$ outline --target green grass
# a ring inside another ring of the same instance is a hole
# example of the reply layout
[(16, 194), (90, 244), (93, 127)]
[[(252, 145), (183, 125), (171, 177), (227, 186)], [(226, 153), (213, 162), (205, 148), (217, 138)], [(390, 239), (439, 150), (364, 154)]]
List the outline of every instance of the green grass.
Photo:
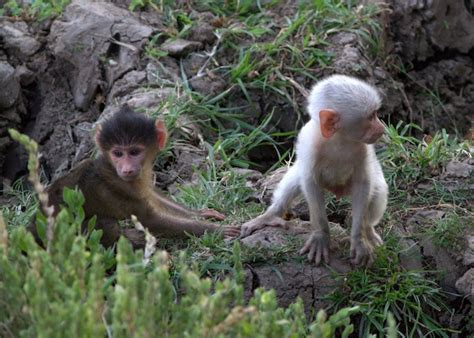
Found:
[(435, 319), (437, 315), (449, 310), (445, 303), (445, 298), (439, 286), (425, 272), (407, 271), (400, 266), (396, 239), (392, 238), (387, 241), (386, 245), (377, 249), (377, 257), (373, 267), (369, 269), (357, 269), (351, 271), (341, 279), (339, 288), (329, 298), (337, 310), (340, 306), (357, 305), (361, 307), (361, 315), (358, 333), (359, 337), (366, 337), (370, 331), (383, 335), (389, 312), (393, 314), (398, 324), (397, 330), (400, 335), (406, 337), (449, 337), (449, 330), (443, 328)]
[[(221, 36), (215, 46), (215, 53), (206, 55), (210, 60), (205, 70), (220, 76), (228, 82), (222, 94), (210, 99), (215, 106), (224, 107), (229, 110), (226, 115), (235, 111), (246, 112), (246, 116), (252, 116), (264, 120), (276, 103), (284, 109), (296, 114), (298, 121), (302, 121), (304, 112), (300, 98), (318, 77), (322, 70), (331, 66), (332, 55), (324, 50), (331, 36), (340, 32), (352, 32), (362, 37), (363, 43), (376, 51), (380, 48), (378, 38), (380, 30), (376, 18), (379, 11), (375, 6), (365, 6), (355, 11), (355, 2), (334, 0), (326, 1), (302, 1), (288, 12), (287, 16), (276, 18), (267, 10), (282, 5), (275, 1), (262, 3), (250, 1), (210, 1), (191, 3), (188, 7), (168, 1), (145, 1), (155, 3), (159, 12), (164, 16), (166, 31), (163, 38), (170, 37), (187, 37), (191, 26), (200, 24), (188, 16), (190, 7), (201, 11), (210, 10), (216, 15), (215, 33)], [(145, 53), (158, 62), (166, 54), (159, 50), (157, 42), (160, 37), (155, 36), (150, 41)], [(264, 99), (263, 111), (259, 110), (258, 101)], [(183, 84), (187, 88), (187, 80), (183, 74)], [(226, 55), (225, 60), (215, 56)], [(241, 101), (246, 100), (246, 105), (242, 106)]]
[(440, 173), (442, 166), (450, 160), (462, 158), (466, 158), (470, 156), (469, 146), (467, 142), (459, 142), (457, 138), (451, 136), (443, 129), (432, 136), (421, 139), (411, 136), (411, 130), (417, 130), (422, 131), (420, 127), (414, 124), (405, 124), (401, 121), (394, 125), (388, 125), (383, 140), (385, 147), (379, 153), (379, 158), (382, 164), (385, 176), (390, 187), (397, 189), (401, 185), (406, 188)]
[(70, 2), (70, 0), (34, 0), (26, 2), (25, 1), (21, 2), (14, 0), (8, 0), (0, 11), (0, 15), (4, 15), (16, 17), (21, 17), (24, 19), (31, 19), (35, 20), (42, 21), (48, 18), (55, 17), (61, 14), (63, 10)]
[[(23, 227), (15, 227), (8, 233), (3, 217), (0, 217), (0, 292), (3, 296), (0, 311), (0, 336), (46, 337), (55, 336), (66, 329), (72, 337), (110, 336), (117, 337), (146, 337), (157, 332), (164, 336), (195, 336), (199, 337), (250, 336), (262, 337), (275, 336), (305, 336), (332, 337), (337, 330), (342, 330), (344, 338), (354, 330), (349, 317), (358, 311), (358, 307), (346, 308), (328, 317), (321, 309), (315, 322), (310, 323), (305, 316), (302, 301), (298, 300), (286, 309), (279, 308), (274, 291), (257, 290), (248, 303), (244, 304), (244, 276), (239, 243), (235, 242), (232, 249), (224, 248), (232, 256), (232, 263), (225, 267), (231, 275), (222, 280), (203, 278), (187, 264), (183, 254), (173, 261), (163, 252), (156, 254), (149, 260), (145, 260), (142, 251), (133, 251), (129, 243), (121, 238), (114, 253), (111, 249), (106, 250), (99, 244), (100, 232), (89, 227), (89, 231), (85, 233), (81, 230), (85, 215), (82, 207), (85, 197), (78, 191), (65, 189), (64, 194), (65, 207), (49, 222), (41, 213), (36, 219), (40, 236), (46, 243), (46, 249), (40, 247)], [(39, 181), (37, 145), (26, 136), (11, 132), (12, 137), (20, 141), (29, 151), (29, 161), (30, 179), (44, 203), (44, 190)], [(201, 243), (213, 248), (218, 246), (217, 237), (205, 236)], [(211, 271), (212, 265), (211, 261), (205, 271)]]
[(26, 187), (23, 178), (14, 183), (12, 187), (2, 192), (8, 198), (9, 202), (0, 208), (0, 212), (3, 213), (4, 220), (9, 227), (21, 225), (28, 225), (35, 214), (38, 207), (38, 201), (35, 195)]
[(427, 229), (426, 233), (432, 237), (435, 244), (448, 249), (452, 252), (456, 252), (460, 253), (464, 248), (466, 239), (465, 235), (467, 230), (472, 227), (473, 213), (469, 213), (467, 210), (464, 216), (452, 211), (447, 213), (444, 217), (437, 221), (435, 225)]

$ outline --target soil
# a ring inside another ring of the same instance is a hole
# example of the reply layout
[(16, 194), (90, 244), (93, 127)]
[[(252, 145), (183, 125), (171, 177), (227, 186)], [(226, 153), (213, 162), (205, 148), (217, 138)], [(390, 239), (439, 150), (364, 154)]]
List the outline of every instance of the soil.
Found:
[[(72, 1), (61, 16), (40, 23), (0, 17), (0, 177), (2, 185), (8, 185), (26, 174), (26, 154), (7, 137), (7, 128), (16, 128), (38, 141), (42, 155), (42, 170), (49, 181), (92, 154), (93, 144), (89, 136), (97, 120), (116, 111), (120, 104), (126, 103), (135, 108), (154, 108), (174, 94), (175, 84), (182, 81), (181, 71), (185, 72), (193, 89), (205, 95), (215, 95), (229, 88), (229, 79), (216, 72), (208, 72), (202, 76), (196, 76), (204, 63), (203, 52), (210, 52), (217, 42), (214, 30), (220, 19), (211, 13), (195, 11), (191, 14), (198, 24), (194, 25), (186, 39), (165, 42), (168, 33), (162, 16), (150, 9), (133, 13), (126, 10), (129, 1), (92, 2)], [(387, 121), (410, 121), (419, 124), (427, 135), (444, 128), (461, 137), (472, 139), (472, 123), (474, 116), (474, 5), (469, 1), (367, 0), (369, 4), (377, 1), (385, 9), (379, 18), (382, 29), (381, 51), (375, 56), (370, 53), (359, 36), (350, 32), (340, 32), (330, 36), (330, 44), (324, 48), (334, 55), (332, 68), (317, 70), (316, 79), (336, 72), (362, 77), (376, 85), (384, 93), (384, 105), (380, 115)], [(335, 281), (327, 269), (302, 263), (282, 263), (278, 266), (249, 266), (247, 273), (247, 293), (251, 294), (257, 286), (275, 287), (282, 305), (287, 305), (299, 295), (303, 297), (307, 309), (314, 305), (321, 306), (320, 298), (334, 287)], [(417, 255), (407, 254), (403, 264), (408, 268), (426, 268), (427, 260), (447, 274), (441, 284), (445, 290), (463, 292), (473, 301), (472, 240), (458, 253), (435, 249), (429, 239), (416, 237), (409, 233), (405, 246)], [(266, 112), (275, 112), (270, 127), (277, 131), (288, 132), (300, 127), (308, 117), (304, 113), (304, 88), (311, 88), (312, 79), (297, 79), (303, 89), (294, 91), (296, 105), (290, 105), (271, 93), (256, 89), (247, 93), (257, 109), (241, 112), (248, 115), (248, 122), (257, 125), (266, 117)], [(166, 169), (158, 172), (158, 183), (163, 187), (172, 187), (178, 177), (190, 181), (193, 167), (204, 163), (205, 157), (196, 143), (175, 150), (179, 160), (169, 163)], [(245, 240), (248, 245), (265, 242), (274, 244), (282, 243), (281, 229), (267, 229)], [(267, 168), (275, 163), (275, 152), (263, 147), (252, 150), (249, 158)], [(144, 52), (146, 44), (159, 32), (161, 36), (157, 43), (169, 53), (158, 60), (148, 57)], [(270, 9), (276, 22), (297, 9), (291, 0)], [(299, 222), (297, 236), (305, 235), (304, 220), (308, 219), (307, 207), (300, 201), (293, 210)], [(442, 217), (435, 208), (412, 213), (418, 223), (430, 223), (433, 217)], [(228, 64), (234, 51), (223, 47), (216, 55), (216, 62), (222, 65)], [(256, 192), (268, 185), (261, 203), (266, 203), (274, 185), (265, 177), (256, 185)], [(233, 91), (228, 102), (230, 107), (246, 106), (247, 98)], [(342, 273), (352, 268), (346, 260), (335, 255), (332, 267)], [(330, 217), (337, 224), (342, 224), (347, 215), (343, 211)], [(464, 169), (453, 163), (455, 170), (466, 170), (472, 176), (473, 163), (464, 163)], [(282, 147), (291, 148), (293, 139), (285, 139)], [(449, 173), (439, 180), (449, 185)], [(467, 179), (456, 173), (458, 180)], [(463, 306), (458, 312), (468, 311)], [(242, 45), (252, 42), (243, 40)]]

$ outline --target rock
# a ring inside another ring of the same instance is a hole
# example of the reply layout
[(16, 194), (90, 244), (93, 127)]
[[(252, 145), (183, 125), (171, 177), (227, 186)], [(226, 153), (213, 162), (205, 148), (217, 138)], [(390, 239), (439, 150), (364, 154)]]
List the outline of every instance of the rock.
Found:
[[(390, 30), (392, 42), (408, 61), (418, 60), (423, 61), (432, 56), (437, 52), (447, 50), (468, 53), (474, 46), (474, 17), (472, 13), (472, 8), (466, 8), (470, 2), (462, 1), (437, 0), (431, 1), (394, 0), (384, 0), (392, 10), (388, 16), (385, 25), (390, 26)], [(368, 0), (368, 2), (378, 3), (382, 0)]]
[(202, 43), (200, 42), (187, 40), (178, 38), (179, 39), (169, 40), (165, 41), (160, 47), (160, 49), (168, 53), (168, 55), (175, 57), (181, 57), (186, 55), (192, 52), (202, 48)]
[(463, 264), (467, 266), (473, 265), (474, 263), (474, 235), (471, 235), (467, 236), (467, 247), (464, 253), (463, 258)]
[(35, 73), (23, 65), (21, 65), (15, 68), (16, 75), (20, 82), (22, 86), (27, 86), (33, 83), (35, 79)]
[[(87, 110), (99, 87), (103, 87), (101, 91), (107, 93), (115, 81), (129, 71), (136, 67), (139, 61), (140, 51), (154, 31), (152, 27), (142, 24), (129, 11), (119, 8), (111, 3), (99, 2), (86, 2), (78, 0), (67, 6), (60, 20), (55, 20), (52, 26), (49, 41), (54, 55), (62, 61), (73, 65), (70, 83), (71, 83), (75, 105), (83, 111)], [(103, 59), (108, 61), (103, 63)]]
[(190, 80), (189, 83), (194, 90), (205, 96), (214, 97), (221, 93), (225, 90), (227, 86), (227, 82), (222, 78), (216, 75), (211, 78), (207, 74), (199, 77), (195, 77)]
[(333, 43), (343, 46), (344, 45), (350, 45), (357, 44), (358, 42), (358, 38), (356, 34), (355, 33), (345, 32), (340, 32), (336, 34), (331, 39)]
[(92, 134), (93, 127), (92, 123), (88, 122), (82, 122), (74, 126), (73, 130), (73, 134), (76, 140), (80, 140), (79, 144), (76, 148), (74, 157), (71, 163), (71, 167), (73, 167), (80, 162), (85, 159), (89, 157), (91, 151), (94, 147), (93, 136), (93, 132)]
[(174, 146), (173, 150), (176, 160), (177, 161), (167, 168), (165, 172), (160, 172), (158, 175), (159, 186), (168, 186), (168, 191), (173, 195), (179, 195), (181, 191), (176, 184), (169, 185), (176, 182), (179, 177), (179, 186), (183, 186), (182, 182), (189, 182), (184, 184), (192, 185), (196, 179), (195, 171), (198, 171), (204, 167), (207, 162), (206, 158), (207, 154), (204, 150), (189, 144), (185, 144), (179, 143)]
[(18, 79), (15, 73), (15, 69), (9, 64), (5, 62), (0, 62), (0, 110), (2, 110), (13, 106), (17, 100), (20, 92), (20, 84)]
[(151, 108), (155, 109), (159, 107), (162, 103), (175, 93), (174, 89), (172, 88), (151, 89), (151, 90), (140, 88), (133, 92), (128, 96), (124, 97), (124, 101), (133, 109), (144, 108)]
[(469, 297), (471, 302), (474, 302), (474, 268), (471, 268), (460, 278), (456, 281), (456, 289), (463, 295)]
[(459, 178), (469, 178), (474, 169), (474, 165), (470, 163), (466, 162), (452, 161), (447, 164), (447, 165), (441, 177), (442, 178), (452, 177)]
[(334, 276), (338, 273), (342, 274), (348, 271), (350, 267), (342, 261), (334, 259), (330, 269), (323, 266), (316, 267), (314, 265), (296, 262), (288, 262), (267, 266), (257, 266), (246, 269), (245, 292), (245, 298), (249, 299), (257, 287), (261, 287), (267, 289), (274, 289), (277, 297), (279, 306), (286, 307), (292, 303), (299, 297), (303, 300), (305, 312), (308, 316), (322, 308), (326, 308), (331, 305), (329, 300), (325, 300), (325, 296), (327, 296), (336, 289), (338, 283)]
[(115, 82), (107, 98), (107, 102), (111, 103), (114, 99), (122, 97), (129, 94), (140, 87), (146, 80), (147, 75), (145, 71), (132, 71), (125, 74), (124, 77)]
[(450, 292), (454, 291), (456, 280), (460, 277), (461, 273), (460, 268), (454, 259), (447, 250), (434, 244), (431, 237), (427, 236), (421, 240), (420, 244), (422, 248), (423, 255), (426, 260), (426, 257), (430, 257), (435, 264), (433, 269), (441, 273), (441, 278), (440, 285), (445, 291)]
[[(256, 183), (255, 188), (258, 194), (258, 198), (260, 202), (265, 204), (270, 205), (273, 194), (279, 182), (281, 181), (288, 170), (289, 166), (285, 166), (277, 169), (265, 176)], [(302, 194), (295, 198), (290, 209), (289, 210), (293, 217), (300, 218), (303, 220), (309, 220), (309, 211), (307, 203)]]
[(299, 235), (304, 233), (308, 234), (310, 231), (307, 226), (305, 229), (302, 225), (298, 226), (299, 222), (297, 221), (291, 221), (286, 229), (279, 227), (266, 227), (253, 233), (245, 238), (241, 239), (241, 243), (247, 246), (256, 248), (263, 247), (268, 248), (277, 247), (281, 247), (288, 244), (288, 236)]
[(182, 60), (182, 62), (183, 68), (188, 78), (193, 78), (198, 72), (204, 64), (206, 61), (208, 57), (206, 55), (197, 53), (192, 53)]
[(263, 177), (262, 173), (256, 170), (243, 168), (231, 168), (231, 171), (239, 175), (244, 176), (251, 182), (256, 182), (262, 178)]
[(401, 237), (399, 241), (400, 247), (401, 249), (399, 253), (400, 262), (403, 267), (408, 270), (423, 271), (423, 257), (419, 243), (413, 239)]
[[(347, 259), (341, 259), (341, 251), (337, 251), (341, 244), (340, 239), (345, 231), (336, 224), (331, 224), (332, 241), (331, 246), (331, 254), (329, 266), (322, 265), (318, 267), (303, 260), (302, 262), (293, 261), (275, 264), (267, 264), (263, 266), (251, 266), (246, 272), (245, 293), (246, 299), (250, 298), (254, 290), (258, 287), (275, 289), (280, 306), (287, 306), (299, 296), (303, 299), (305, 310), (308, 314), (315, 309), (324, 307), (330, 304), (321, 300), (333, 291), (337, 283), (334, 272), (342, 275), (352, 269)], [(302, 244), (310, 231), (309, 223), (296, 220), (291, 220), (288, 229), (273, 227), (268, 227), (257, 231), (248, 237), (241, 239), (242, 244), (258, 250), (264, 248), (278, 248), (290, 244), (289, 237), (293, 242), (296, 235)]]
[(217, 38), (215, 34), (214, 33), (214, 27), (208, 23), (206, 22), (201, 22), (203, 21), (199, 22), (191, 28), (189, 32), (188, 39), (192, 41), (196, 41), (201, 43), (210, 45), (214, 43), (215, 42)]
[(175, 86), (176, 83), (180, 83), (182, 81), (180, 77), (180, 68), (175, 58), (169, 57), (162, 57), (158, 60), (154, 60), (147, 64), (146, 69), (147, 77), (147, 81), (151, 84), (157, 84), (161, 86), (165, 85), (168, 86)]
[(336, 57), (333, 63), (333, 67), (340, 73), (346, 74), (355, 75), (362, 78), (369, 78), (371, 74), (371, 68), (366, 59), (362, 55), (359, 49), (350, 45), (345, 45), (343, 48), (341, 53), (337, 53)]
[(4, 18), (0, 18), (0, 37), (3, 41), (4, 47), (10, 55), (14, 55), (21, 60), (25, 61), (39, 50), (41, 46), (40, 42), (39, 42), (28, 33), (28, 27), (25, 22), (19, 21), (13, 23)]
[[(295, 218), (288, 221), (284, 227), (265, 227), (240, 240), (241, 243), (250, 247), (264, 247), (268, 248), (275, 247), (280, 247), (289, 244), (289, 235), (293, 238), (298, 237), (303, 244), (312, 230), (310, 222)], [(347, 243), (346, 239), (349, 234), (347, 230), (343, 228), (337, 223), (329, 222), (329, 224), (331, 235), (331, 241), (330, 245), (331, 249), (331, 263), (332, 261), (332, 256), (336, 257), (342, 254), (340, 249)]]
[(408, 219), (407, 224), (412, 227), (422, 226), (423, 227), (431, 227), (433, 223), (438, 221), (442, 219), (444, 217), (445, 213), (444, 211), (436, 210), (421, 210)]

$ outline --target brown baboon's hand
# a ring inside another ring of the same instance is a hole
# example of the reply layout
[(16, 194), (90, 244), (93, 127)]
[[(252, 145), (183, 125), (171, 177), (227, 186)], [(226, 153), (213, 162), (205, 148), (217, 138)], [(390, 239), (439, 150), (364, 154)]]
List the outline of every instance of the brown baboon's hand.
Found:
[(213, 219), (219, 221), (221, 221), (225, 219), (225, 215), (224, 215), (213, 209), (207, 209), (207, 208), (199, 211), (201, 217), (203, 217), (207, 219)]
[(240, 236), (241, 230), (239, 226), (225, 226), (224, 225), (223, 230), (224, 237), (229, 238), (235, 238)]
[(288, 226), (287, 221), (282, 218), (278, 216), (271, 215), (267, 215), (263, 214), (247, 222), (242, 225), (242, 232), (241, 236), (242, 238), (246, 237), (250, 235), (254, 232), (267, 226), (287, 228)]
[(301, 256), (302, 255), (307, 253), (307, 255), (309, 262), (314, 262), (318, 266), (322, 261), (328, 263), (329, 263), (329, 244), (330, 238), (328, 234), (320, 233), (313, 232), (308, 239), (300, 251)]

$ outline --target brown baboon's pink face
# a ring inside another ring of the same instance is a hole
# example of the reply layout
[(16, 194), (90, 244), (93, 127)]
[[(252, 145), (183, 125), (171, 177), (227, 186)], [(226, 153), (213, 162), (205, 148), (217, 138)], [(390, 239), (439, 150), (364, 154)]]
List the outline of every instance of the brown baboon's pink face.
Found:
[(145, 147), (141, 145), (132, 145), (128, 146), (115, 146), (109, 151), (109, 155), (111, 162), (115, 168), (118, 176), (125, 181), (129, 182), (139, 177), (143, 164), (145, 157)]

